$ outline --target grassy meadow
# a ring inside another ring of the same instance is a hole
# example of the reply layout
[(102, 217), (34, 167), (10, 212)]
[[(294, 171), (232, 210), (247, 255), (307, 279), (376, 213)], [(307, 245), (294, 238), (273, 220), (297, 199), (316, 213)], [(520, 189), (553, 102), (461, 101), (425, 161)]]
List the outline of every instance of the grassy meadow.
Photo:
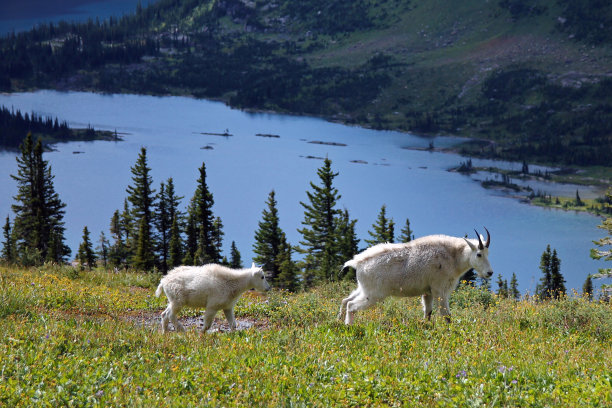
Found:
[[(0, 407), (59, 406), (392, 406), (604, 407), (612, 405), (612, 305), (575, 297), (542, 303), (501, 299), (481, 289), (462, 287), (451, 298), (453, 321), (448, 325), (438, 316), (431, 323), (423, 320), (418, 299), (392, 299), (357, 315), (355, 326), (347, 327), (336, 319), (340, 301), (355, 286), (351, 283), (327, 284), (297, 295), (274, 290), (266, 294), (246, 293), (236, 306), (236, 320), (253, 322), (252, 327), (231, 333), (223, 331), (202, 333), (192, 327), (183, 333), (160, 334), (158, 316), (167, 301), (153, 296), (159, 275), (76, 270), (72, 268), (47, 266), (31, 269), (0, 267)], [(180, 320), (201, 316), (202, 311), (184, 310)], [(220, 313), (216, 319), (225, 322)]]

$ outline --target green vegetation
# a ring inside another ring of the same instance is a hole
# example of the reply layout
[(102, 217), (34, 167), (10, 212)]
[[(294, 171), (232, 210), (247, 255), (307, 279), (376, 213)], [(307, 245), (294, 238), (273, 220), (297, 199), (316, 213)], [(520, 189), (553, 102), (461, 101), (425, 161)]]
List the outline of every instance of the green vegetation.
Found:
[(612, 159), (612, 81), (607, 77), (611, 54), (612, 6), (600, 0), (502, 0), (498, 1), (400, 0), (278, 1), (161, 0), (119, 20), (73, 24), (43, 25), (29, 32), (0, 39), (0, 90), (19, 90), (43, 87), (160, 94), (183, 94), (220, 99), (235, 107), (304, 113), (376, 128), (398, 129), (415, 132), (456, 134), (494, 142), (465, 146), (466, 154), (533, 162), (588, 166), (608, 166)]
[(34, 112), (22, 114), (20, 110), (14, 111), (2, 106), (0, 109), (0, 149), (4, 148), (15, 149), (19, 148), (24, 141), (28, 133), (31, 133), (34, 139), (41, 139), (45, 145), (52, 143), (80, 140), (88, 141), (101, 139), (106, 140), (120, 140), (118, 134), (107, 131), (96, 131), (93, 127), (89, 126), (85, 129), (71, 129), (65, 121), (60, 122), (58, 118), (44, 117), (40, 116)]
[[(264, 297), (246, 293), (236, 306), (237, 322), (253, 321), (253, 327), (231, 333), (202, 333), (189, 328), (186, 333), (159, 333), (159, 316), (165, 302), (152, 296), (160, 275), (87, 271), (48, 266), (36, 269), (0, 268), (0, 405), (22, 407), (35, 405), (218, 406), (275, 406), (298, 405), (329, 406), (402, 406), (409, 400), (412, 406), (529, 406), (536, 407), (609, 406), (612, 401), (610, 372), (612, 328), (611, 304), (592, 302), (580, 297), (546, 301), (503, 299), (480, 289), (462, 285), (452, 296), (453, 323), (447, 324), (437, 316), (432, 323), (423, 320), (419, 299), (392, 299), (359, 314), (355, 326), (347, 327), (335, 318), (342, 294), (350, 292), (351, 284), (327, 284), (296, 295), (274, 290)], [(182, 317), (200, 317), (201, 311), (186, 311)]]

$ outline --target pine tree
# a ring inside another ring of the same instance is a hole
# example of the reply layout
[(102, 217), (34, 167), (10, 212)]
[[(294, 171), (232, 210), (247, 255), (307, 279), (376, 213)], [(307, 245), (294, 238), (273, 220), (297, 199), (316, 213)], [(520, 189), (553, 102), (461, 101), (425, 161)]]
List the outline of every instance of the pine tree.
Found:
[[(590, 252), (590, 257), (597, 260), (603, 260), (607, 262), (612, 261), (612, 216), (609, 216), (597, 227), (606, 231), (606, 236), (599, 240), (593, 241), (593, 243), (599, 248), (592, 248)], [(606, 200), (604, 203), (603, 211), (608, 214), (612, 214), (612, 187), (606, 193)], [(597, 271), (600, 273), (592, 276), (597, 279), (608, 278), (612, 278), (612, 268), (601, 268)], [(608, 292), (610, 291), (609, 287), (604, 288), (604, 292)]]
[(8, 215), (5, 224), (3, 228), (3, 234), (4, 240), (2, 252), (2, 258), (6, 264), (10, 264), (14, 263), (15, 259), (14, 240), (12, 233), (10, 219)]
[(519, 300), (520, 298), (520, 292), (518, 288), (518, 281), (515, 273), (513, 273), (512, 276), (510, 284), (510, 289), (509, 296), (515, 300)]
[(132, 232), (134, 253), (133, 252), (132, 263), (135, 268), (142, 270), (149, 270), (153, 268), (155, 264), (154, 245), (152, 230), (152, 211), (154, 204), (154, 195), (155, 191), (152, 187), (152, 178), (150, 174), (151, 169), (148, 166), (146, 148), (142, 147), (138, 158), (134, 166), (131, 168), (133, 185), (128, 186), (126, 190), (128, 194), (128, 199), (132, 206), (131, 212), (134, 222), (139, 227), (136, 233)]
[(242, 262), (241, 255), (236, 246), (235, 241), (232, 241), (231, 246), (230, 255), (230, 259), (229, 263), (231, 268), (238, 269), (243, 268), (243, 264)]
[(552, 276), (551, 269), (551, 262), (552, 254), (549, 244), (546, 249), (543, 253), (541, 257), (540, 270), (542, 271), (543, 275), (539, 283), (536, 288), (536, 295), (541, 299), (548, 299), (552, 296), (553, 290)]
[(193, 212), (189, 215), (195, 229), (195, 235), (197, 238), (197, 248), (193, 255), (193, 263), (199, 265), (215, 262), (219, 262), (221, 257), (215, 242), (215, 236), (218, 232), (214, 226), (215, 219), (212, 210), (214, 202), (213, 196), (206, 183), (206, 170), (204, 162), (199, 170), (200, 175), (197, 181), (197, 187), (192, 200), (193, 204), (190, 208)]
[(287, 241), (284, 233), (282, 233), (280, 247), (279, 255), (277, 259), (278, 269), (279, 270), (276, 282), (276, 286), (282, 289), (294, 292), (299, 288), (299, 270), (295, 262), (291, 260), (292, 254), (292, 247)]
[(110, 245), (103, 231), (102, 231), (99, 238), (99, 244), (97, 248), (97, 253), (98, 259), (100, 259), (104, 268), (107, 268), (108, 263), (109, 259), (110, 249)]
[(110, 232), (114, 241), (109, 250), (109, 261), (111, 265), (117, 268), (127, 267), (127, 250), (124, 238), (124, 230), (121, 215), (117, 209), (114, 213), (110, 223)]
[(173, 268), (181, 265), (183, 258), (182, 242), (181, 239), (178, 221), (177, 220), (177, 215), (175, 215), (172, 220), (172, 224), (170, 237), (169, 250), (169, 262), (168, 267)]
[(412, 241), (414, 238), (414, 231), (411, 230), (410, 223), (409, 219), (407, 217), (405, 225), (400, 232), (401, 232), (399, 239), (400, 242), (405, 243)]
[[(357, 237), (355, 227), (357, 220), (350, 220), (348, 209), (344, 209), (341, 213), (338, 219), (337, 228), (338, 252), (341, 260), (348, 260), (358, 253), (358, 246), (360, 241)], [(340, 279), (348, 279), (353, 280), (355, 277), (353, 268), (349, 268), (349, 270), (345, 276), (339, 276)], [(342, 269), (338, 272), (341, 273)]]
[[(223, 229), (223, 224), (221, 218), (217, 216), (213, 223), (213, 234), (212, 238), (215, 249), (215, 253), (217, 254), (217, 260), (221, 258), (223, 241), (224, 234)], [(226, 258), (226, 264), (228, 263)]]
[(65, 205), (60, 199), (54, 188), (51, 168), (43, 158), (43, 148), (40, 139), (35, 146), (29, 133), (21, 146), (21, 154), (17, 159), (17, 175), (10, 175), (18, 184), (18, 194), (13, 197), (16, 203), (12, 205), (12, 209), (15, 214), (13, 229), (13, 236), (18, 237), (15, 241), (15, 258), (20, 258), (21, 262), (27, 265), (39, 264), (44, 261), (63, 262), (70, 253), (70, 249), (64, 244), (64, 223)]
[(368, 232), (372, 239), (364, 241), (370, 245), (375, 245), (381, 243), (394, 243), (394, 223), (392, 219), (387, 218), (386, 213), (386, 205), (383, 205), (380, 211), (376, 222), (372, 225), (373, 231), (368, 231)]
[(503, 280), (499, 274), (498, 277), (498, 281), (497, 279), (498, 288), (497, 295), (502, 298), (508, 298), (508, 287), (507, 280)]
[(86, 225), (83, 230), (82, 242), (79, 247), (77, 255), (77, 259), (78, 259), (82, 268), (86, 266), (90, 269), (95, 266), (96, 258), (92, 247), (92, 243), (89, 236), (89, 231)]
[(552, 294), (555, 299), (558, 299), (566, 294), (565, 280), (561, 273), (560, 268), (560, 260), (555, 249), (552, 254), (550, 263), (550, 267), (552, 282)]
[(594, 289), (591, 275), (588, 275), (583, 286), (582, 292), (584, 297), (590, 300), (594, 299), (593, 298), (593, 293)]
[[(157, 231), (157, 251), (159, 255), (159, 266), (161, 271), (165, 273), (169, 268), (180, 265), (180, 261), (174, 264), (181, 257), (175, 255), (174, 262), (170, 261), (171, 245), (174, 245), (173, 252), (182, 253), (181, 249), (175, 246), (180, 244), (180, 237), (179, 220), (182, 216), (178, 208), (180, 201), (183, 197), (176, 196), (172, 178), (168, 178), (167, 183), (161, 183), (159, 192), (157, 196), (155, 211), (153, 215), (154, 224)], [(173, 230), (173, 223), (176, 218), (177, 221), (176, 230)], [(173, 237), (174, 233), (174, 242), (172, 243)]]
[(196, 265), (195, 257), (198, 247), (198, 234), (195, 202), (194, 198), (192, 198), (188, 207), (185, 228), (185, 248), (183, 262), (186, 265)]
[(253, 259), (255, 263), (262, 267), (268, 274), (267, 278), (271, 285), (275, 286), (277, 278), (279, 274), (279, 267), (280, 263), (278, 261), (283, 233), (279, 225), (279, 219), (277, 207), (277, 202), (275, 198), (275, 192), (273, 189), (269, 194), (268, 198), (266, 202), (267, 207), (262, 212), (262, 219), (258, 224), (258, 228), (254, 235), (255, 242), (253, 245), (253, 250), (256, 255)]
[(307, 191), (308, 203), (300, 202), (305, 211), (302, 223), (304, 227), (297, 230), (302, 236), (300, 243), (299, 251), (305, 255), (303, 263), (305, 285), (309, 286), (316, 280), (334, 280), (342, 262), (338, 253), (336, 236), (339, 211), (336, 207), (337, 201), (342, 197), (333, 185), (333, 180), (338, 174), (331, 171), (331, 160), (326, 158), (322, 167), (317, 170), (321, 185), (316, 185), (310, 181), (311, 191)]

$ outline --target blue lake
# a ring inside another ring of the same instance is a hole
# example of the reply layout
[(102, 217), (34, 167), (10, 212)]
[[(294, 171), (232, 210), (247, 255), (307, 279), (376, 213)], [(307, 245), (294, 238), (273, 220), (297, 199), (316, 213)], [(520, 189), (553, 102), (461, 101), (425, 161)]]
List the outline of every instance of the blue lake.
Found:
[[(125, 134), (122, 142), (75, 142), (56, 145), (57, 151), (44, 154), (55, 176), (55, 188), (66, 205), (67, 243), (76, 253), (84, 225), (88, 226), (96, 243), (102, 230), (109, 237), (108, 227), (114, 210), (122, 208), (134, 163), (142, 146), (146, 147), (155, 187), (172, 176), (184, 208), (194, 192), (199, 168), (205, 161), (207, 170), (207, 183), (214, 196), (214, 214), (222, 218), (225, 233), (224, 250), (228, 254), (231, 241), (235, 241), (245, 263), (251, 262), (253, 240), (269, 191), (275, 189), (282, 227), (292, 244), (299, 244), (303, 211), (299, 201), (306, 201), (311, 180), (318, 183), (316, 172), (323, 160), (308, 157), (330, 157), (334, 171), (340, 172), (334, 183), (341, 194), (340, 207), (348, 209), (352, 218), (358, 218), (357, 231), (362, 247), (383, 203), (395, 221), (397, 235), (408, 217), (416, 236), (440, 233), (459, 236), (487, 227), (492, 234), (490, 260), (495, 272), (491, 288), (496, 289), (497, 273), (509, 280), (515, 272), (522, 292), (533, 291), (541, 276), (539, 269), (540, 256), (548, 244), (557, 250), (568, 287), (580, 290), (586, 277), (605, 265), (588, 257), (592, 241), (605, 235), (597, 226), (602, 220), (590, 215), (531, 207), (497, 191), (484, 189), (473, 178), (447, 171), (466, 158), (453, 154), (414, 150), (428, 146), (431, 140), (400, 132), (378, 131), (332, 123), (315, 118), (233, 110), (221, 103), (182, 97), (161, 97), (130, 95), (106, 95), (77, 92), (38, 91), (33, 93), (0, 94), (0, 105), (60, 118), (74, 127), (92, 126)], [(0, 152), (0, 216), (12, 215), (10, 208), (17, 186), (9, 176), (16, 173), (15, 152)], [(432, 140), (436, 147), (450, 146), (458, 141), (454, 137), (439, 137)], [(546, 190), (552, 193), (577, 187), (548, 185)], [(201, 134), (206, 132), (221, 133), (227, 129), (234, 136), (226, 137)], [(496, 163), (496, 165), (520, 168), (520, 163)], [(308, 143), (312, 141), (346, 144), (342, 146)], [(475, 165), (492, 164), (485, 160), (473, 160)], [(255, 134), (275, 134), (278, 138), (259, 137)]]

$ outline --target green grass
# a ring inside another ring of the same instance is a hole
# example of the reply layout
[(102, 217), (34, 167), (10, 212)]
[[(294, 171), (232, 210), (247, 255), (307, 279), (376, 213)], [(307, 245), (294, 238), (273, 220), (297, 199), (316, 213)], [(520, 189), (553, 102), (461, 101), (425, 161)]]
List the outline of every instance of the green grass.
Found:
[[(154, 315), (162, 310), (166, 302), (153, 296), (158, 277), (130, 273), (74, 272), (69, 268), (24, 269), (0, 267), (0, 406), (394, 406), (610, 406), (612, 385), (612, 317), (610, 304), (587, 301), (578, 297), (543, 303), (500, 299), (479, 289), (465, 288), (454, 293), (451, 305), (454, 320), (448, 325), (438, 316), (432, 323), (423, 320), (418, 299), (391, 299), (358, 315), (354, 326), (348, 327), (335, 319), (340, 299), (351, 291), (353, 284), (329, 284), (298, 294), (274, 291), (263, 297), (247, 294), (236, 305), (236, 318), (257, 320), (264, 324), (232, 333), (201, 333), (195, 330), (161, 335), (156, 320), (154, 326), (141, 325), (124, 317), (135, 314)], [(194, 317), (202, 312), (186, 312)]]

